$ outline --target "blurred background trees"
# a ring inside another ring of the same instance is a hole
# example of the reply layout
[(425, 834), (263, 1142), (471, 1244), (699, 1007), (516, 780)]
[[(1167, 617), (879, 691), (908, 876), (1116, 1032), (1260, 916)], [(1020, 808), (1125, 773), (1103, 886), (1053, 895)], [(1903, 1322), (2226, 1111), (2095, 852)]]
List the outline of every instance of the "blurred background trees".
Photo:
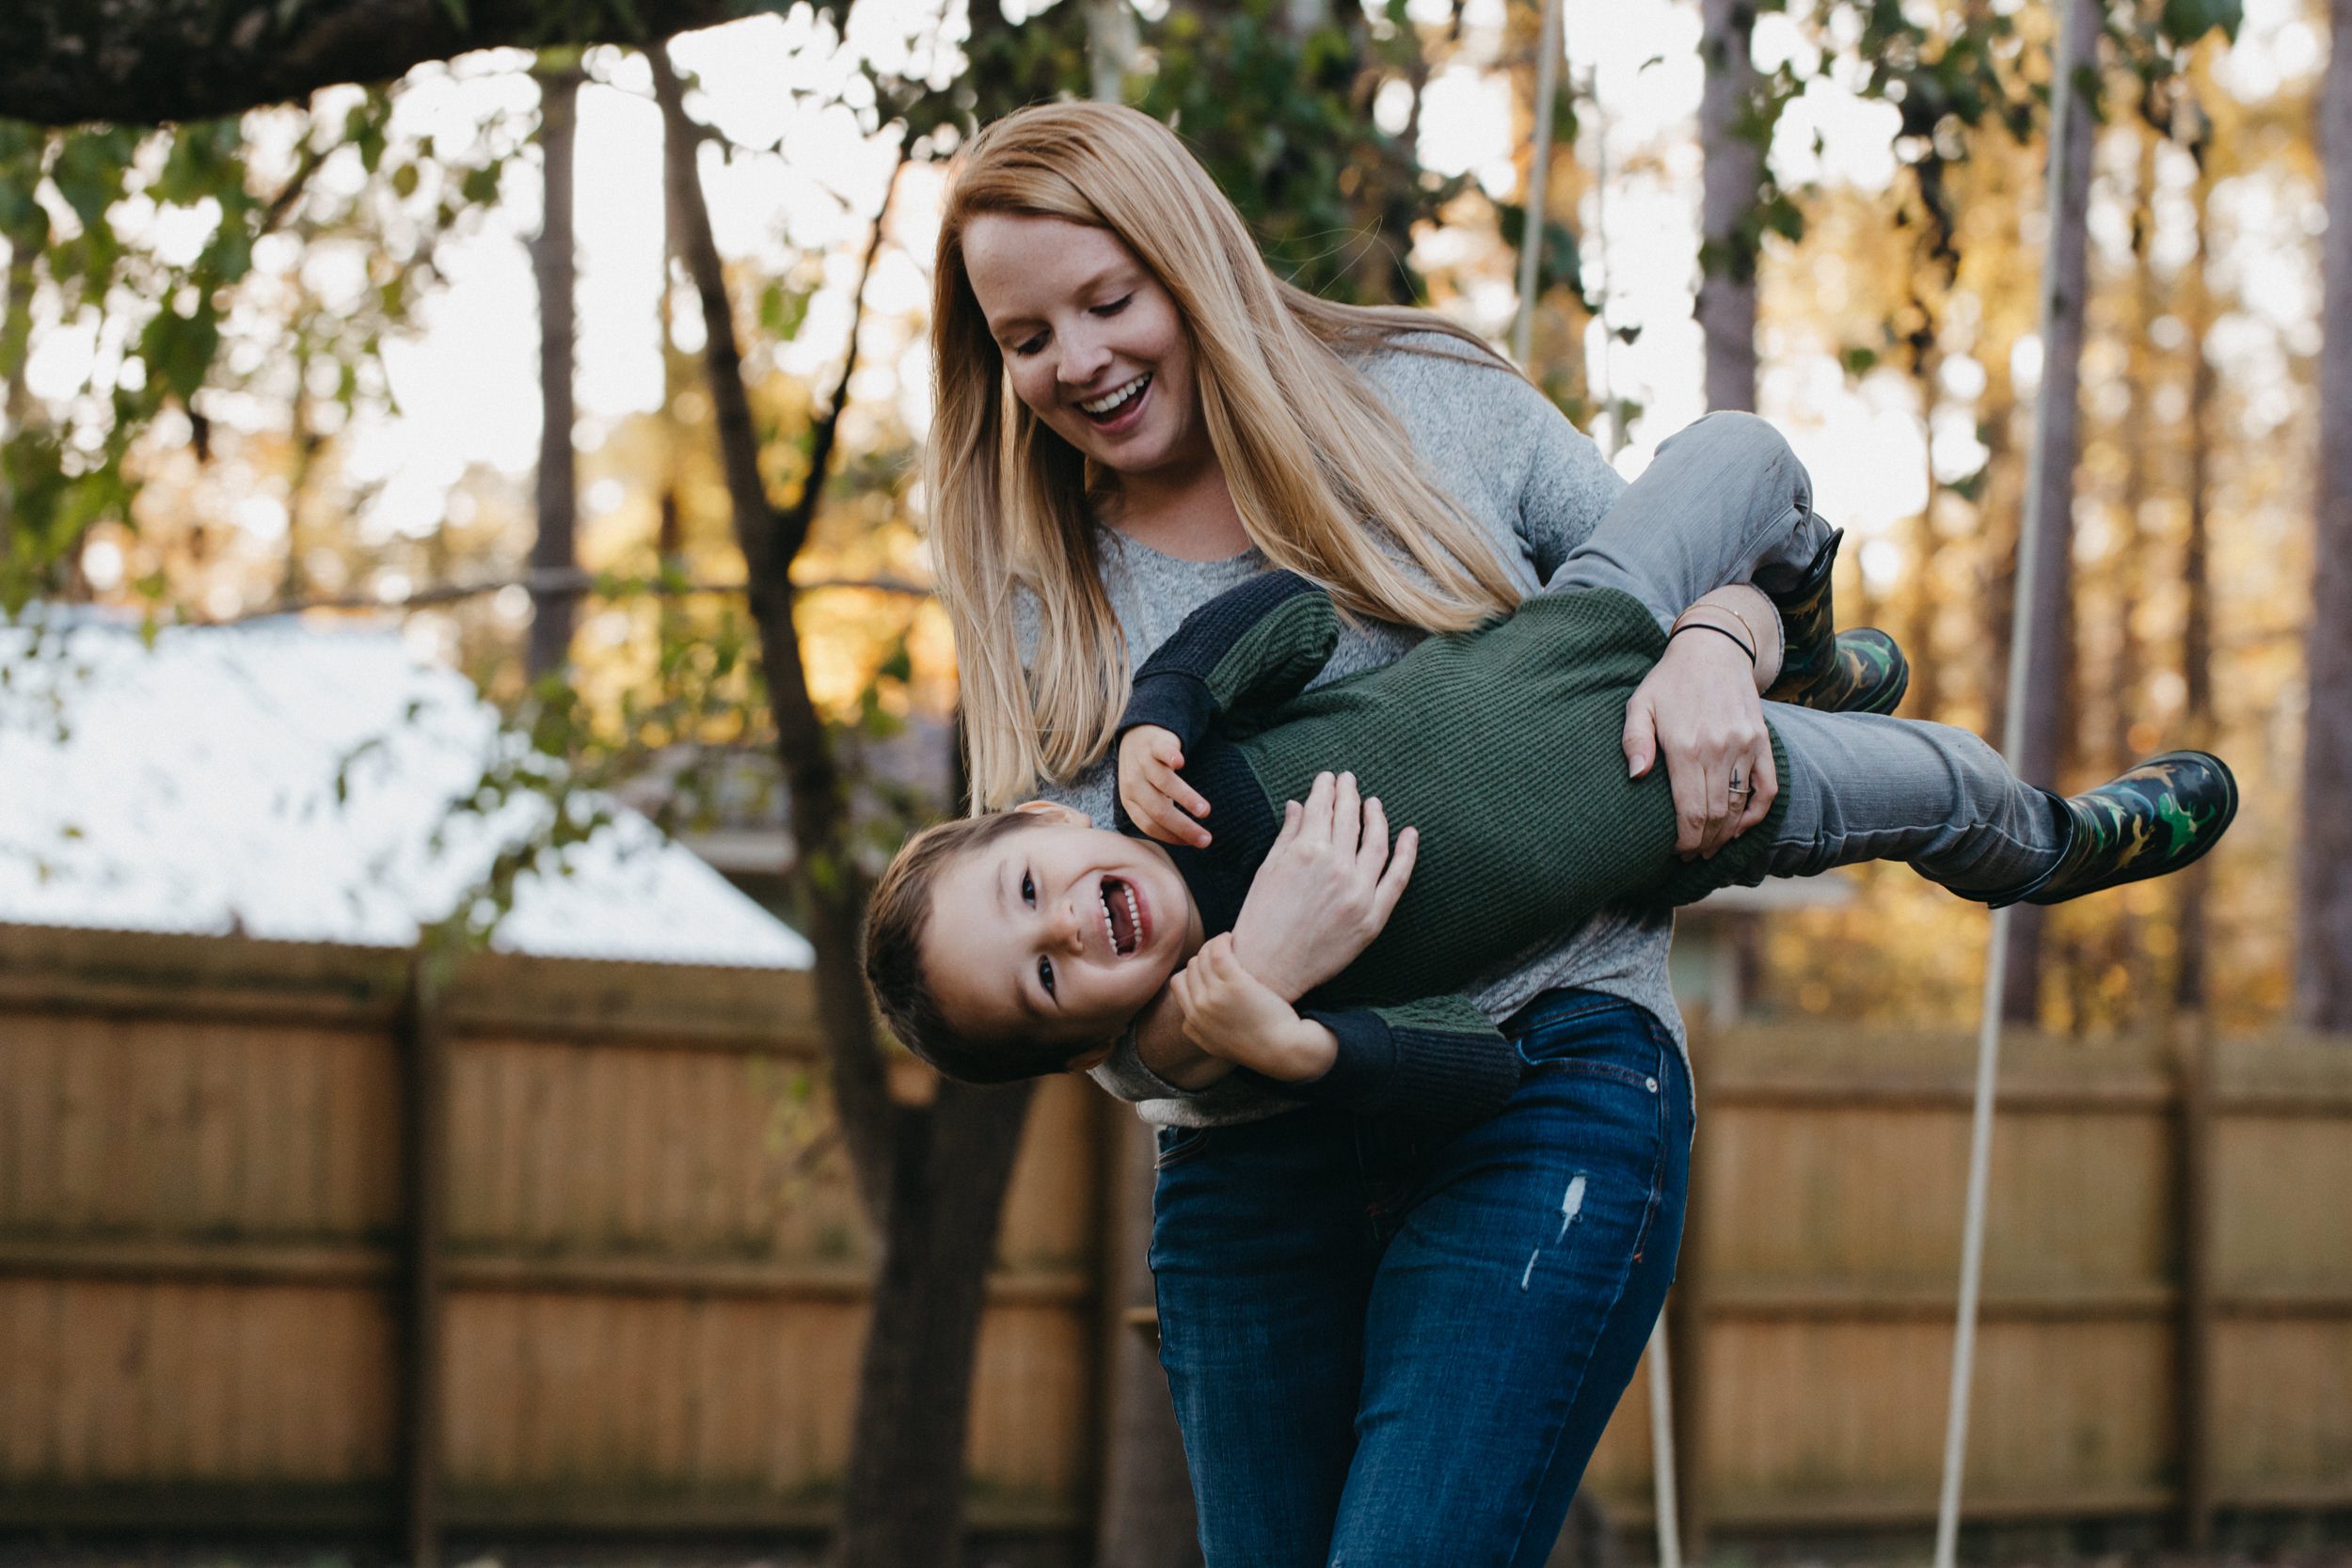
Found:
[[(1513, 313), (1532, 135), (1537, 10), (1501, 0), (1066, 0), (1047, 6), (489, 1), (393, 8), (35, 1), (1, 17), (0, 219), (8, 269), (0, 349), (0, 606), (86, 600), (157, 620), (230, 621), (287, 608), (397, 616), (419, 653), (462, 666), (579, 778), (628, 781), (681, 830), (758, 810), (790, 835), (764, 887), (817, 945), (833, 1081), (868, 1220), (889, 1240), (850, 1491), (849, 1562), (937, 1562), (956, 1536), (962, 1374), (1022, 1098), (940, 1086), (872, 1037), (853, 967), (865, 879), (911, 820), (955, 807), (942, 749), (908, 779), (876, 764), (895, 737), (944, 734), (953, 702), (952, 654), (927, 583), (917, 469), (929, 214), (945, 162), (976, 121), (1052, 93), (1118, 95), (1178, 125), (1297, 282), (1344, 298), (1433, 303), (1500, 338)], [(2079, 220), (2043, 209), (2052, 9), (1991, 4), (1661, 4), (1631, 24), (1570, 12), (1528, 372), (1629, 467), (1705, 406), (1752, 405), (1789, 429), (1850, 538), (1837, 588), (1845, 621), (1894, 630), (1916, 669), (1905, 713), (1997, 732), (2031, 422), (2044, 389), (2077, 387), (2078, 433), (2043, 501), (2059, 545), (2035, 689), (2051, 699), (2036, 767), (2074, 789), (2164, 744), (2214, 744), (2238, 766), (2249, 803), (2228, 853), (2196, 874), (2054, 912), (2013, 967), (2012, 1012), (2088, 1040), (2185, 1008), (2352, 1029), (2352, 818), (2346, 816), (2346, 408), (2337, 332), (2352, 222), (2321, 228), (2323, 161), (2352, 157), (2343, 90), (2313, 135), (2321, 19), (2275, 3), (2239, 19), (2226, 0), (2105, 8)], [(1982, 924), (1899, 867), (1874, 867), (1844, 907), (1781, 915), (1754, 934), (1752, 1006), (1768, 1014), (1951, 1022), (1975, 1007)], [(451, 460), (416, 434), (465, 390), (466, 341), (536, 310), (535, 362), (520, 453)], [(2034, 287), (2047, 245), (2080, 244), (2080, 351), (2042, 336)], [(658, 235), (630, 283), (587, 230), (616, 207)], [(757, 8), (731, 29), (660, 40)]]

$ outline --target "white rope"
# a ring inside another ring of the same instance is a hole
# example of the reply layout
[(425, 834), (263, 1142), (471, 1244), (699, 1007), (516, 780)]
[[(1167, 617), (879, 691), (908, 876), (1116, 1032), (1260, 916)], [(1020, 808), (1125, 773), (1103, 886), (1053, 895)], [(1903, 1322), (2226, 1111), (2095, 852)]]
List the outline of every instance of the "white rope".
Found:
[(1560, 62), (1563, 50), (1561, 0), (1544, 0), (1537, 56), (1537, 75), (1532, 150), (1518, 278), (1518, 311), (1514, 331), (1514, 356), (1523, 371), (1528, 367), (1545, 222), (1545, 209)]
[[(1959, 1519), (1970, 1408), (1979, 1307), (2010, 915), (2007, 908), (1994, 912), (1982, 1000), (1961, 1275), (1933, 1568), (1956, 1568)], [(2037, 591), (2035, 538), (2047, 520), (2040, 515), (2042, 467), (2054, 459), (2038, 429), (2017, 545), (2003, 751), (2013, 767), (2023, 752), (2026, 689), (2032, 658), (2032, 608)], [(2075, 76), (2064, 64), (2074, 58), (2081, 8), (2074, 0), (2055, 0), (2061, 9), (2051, 104), (2045, 209), (2050, 215), (2052, 251), (2070, 199), (2065, 147), (2069, 117), (2075, 112)], [(2042, 296), (2041, 341), (2049, 344), (2058, 301), (2052, 280), (2051, 256), (2045, 254)], [(2042, 395), (2047, 396), (2048, 373), (2045, 366)]]
[(1654, 1494), (1659, 1568), (1681, 1568), (1676, 1464), (1666, 1319), (1661, 1313), (1652, 1331), (1649, 1342), (1649, 1396), (1653, 1456)]
[[(2001, 1029), (2001, 1001), (2005, 976), (2009, 910), (1994, 911), (1979, 1036), (1962, 1265), (1934, 1560), (1935, 1568), (1956, 1568), (1957, 1533), (1969, 1414)], [(2021, 566), (2018, 581), (2021, 595), (2030, 568)], [(2012, 638), (2012, 660), (2016, 659), (2020, 633)], [(2017, 696), (2012, 690), (2010, 713), (2016, 712)]]

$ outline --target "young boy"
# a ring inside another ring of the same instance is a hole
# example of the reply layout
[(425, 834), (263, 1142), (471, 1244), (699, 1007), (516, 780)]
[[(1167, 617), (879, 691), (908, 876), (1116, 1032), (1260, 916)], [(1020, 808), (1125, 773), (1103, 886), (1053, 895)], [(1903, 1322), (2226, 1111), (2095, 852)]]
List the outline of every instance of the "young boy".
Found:
[[(1339, 619), (1327, 594), (1288, 572), (1263, 575), (1202, 606), (1137, 672), (1119, 738), (1123, 834), (1046, 802), (917, 834), (882, 879), (869, 914), (867, 972), (886, 1018), (909, 1047), (955, 1078), (990, 1083), (1061, 1069), (1112, 1043), (1168, 989), (1196, 1043), (1284, 1085), (1295, 1097), (1454, 1124), (1497, 1109), (1517, 1084), (1518, 1056), (1458, 989), (1503, 958), (1622, 898), (1682, 904), (1720, 886), (1899, 857), (1960, 895), (1991, 904), (2059, 901), (2183, 867), (2210, 848), (2235, 814), (2235, 784), (2217, 757), (2171, 752), (2072, 800), (2022, 784), (1982, 740), (1947, 726), (1766, 704), (1780, 793), (1760, 823), (1704, 862), (1677, 858), (1675, 806), (1663, 777), (1628, 778), (1620, 744), (1628, 699), (1665, 646), (1672, 610), (1721, 582), (1753, 579), (1785, 610), (1815, 610), (1790, 629), (1790, 662), (1820, 657), (1829, 641), (1824, 587), (1836, 540), (1811, 512), (1804, 471), (1763, 421), (1717, 416), (1675, 439), (1534, 599), (1482, 632), (1428, 639), (1395, 663), (1307, 691), (1331, 650)], [(1294, 1006), (1258, 982), (1226, 941), (1284, 826), (1284, 800), (1331, 799), (1327, 771), (1351, 767), (1367, 799), (1366, 850), (1385, 860), (1389, 818), (1418, 832), (1382, 876), (1388, 920), (1357, 959)], [(1162, 845), (1136, 835), (1131, 816), (1168, 823), (1178, 805), (1215, 827), (1213, 841)], [(1698, 436), (1715, 462), (1669, 454)], [(1701, 630), (1741, 640), (1728, 626), (1686, 622), (1671, 634)], [(1749, 491), (1725, 497), (1727, 470)], [(1181, 761), (1180, 784), (1157, 759)]]

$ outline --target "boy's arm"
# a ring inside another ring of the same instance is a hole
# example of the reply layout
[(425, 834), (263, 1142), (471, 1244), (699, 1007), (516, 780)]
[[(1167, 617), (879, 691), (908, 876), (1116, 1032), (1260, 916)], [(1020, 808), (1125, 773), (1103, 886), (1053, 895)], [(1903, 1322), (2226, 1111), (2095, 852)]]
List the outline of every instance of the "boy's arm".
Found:
[(1459, 1128), (1501, 1110), (1518, 1085), (1522, 1063), (1511, 1044), (1465, 996), (1440, 995), (1394, 1006), (1332, 1009), (1291, 1006), (1255, 978), (1240, 961), (1230, 937), (1214, 938), (1169, 984), (1166, 993), (1182, 1012), (1184, 1033), (1201, 1051), (1232, 1063), (1285, 1098), (1438, 1128)]
[(1300, 1017), (1329, 1031), (1337, 1047), (1331, 1067), (1317, 1079), (1273, 1086), (1291, 1098), (1443, 1128), (1465, 1127), (1495, 1114), (1507, 1102), (1518, 1085), (1523, 1064), (1513, 1044), (1466, 995), (1448, 993), (1391, 1006), (1328, 1010), (1306, 1006)]
[(1336, 644), (1340, 621), (1327, 593), (1311, 581), (1288, 571), (1273, 571), (1249, 579), (1197, 609), (1136, 672), (1119, 734), (1147, 723), (1174, 733), (1187, 752), (1218, 716), (1278, 705), (1302, 689), (1327, 662)]

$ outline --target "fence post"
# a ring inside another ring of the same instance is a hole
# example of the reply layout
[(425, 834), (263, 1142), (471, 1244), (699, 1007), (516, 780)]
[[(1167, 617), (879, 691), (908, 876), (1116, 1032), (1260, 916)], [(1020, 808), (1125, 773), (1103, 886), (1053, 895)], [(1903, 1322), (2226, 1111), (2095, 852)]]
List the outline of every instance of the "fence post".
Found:
[(2201, 1552), (2213, 1537), (2215, 1503), (2211, 1449), (2211, 1350), (2215, 1311), (2212, 1253), (2213, 1191), (2214, 1054), (2202, 1013), (2187, 1013), (2175, 1020), (2174, 1041), (2178, 1103), (2176, 1194), (2179, 1232), (2179, 1283), (2176, 1354), (2177, 1439), (2181, 1486), (2179, 1528), (2184, 1545)]
[(1655, 1462), (1676, 1466), (1681, 1554), (1686, 1563), (1696, 1565), (1706, 1562), (1708, 1547), (1704, 1458), (1706, 1443), (1707, 1321), (1703, 1161), (1708, 1101), (1700, 1048), (1710, 1020), (1702, 1018), (1701, 1028), (1687, 1032), (1696, 1110), (1681, 1250), (1666, 1312), (1666, 1332), (1673, 1344), (1672, 1424), (1676, 1435), (1674, 1454), (1656, 1456)]
[(402, 1083), (401, 1160), (406, 1221), (397, 1309), (399, 1343), (395, 1363), (400, 1380), (395, 1450), (402, 1541), (408, 1568), (439, 1568), (441, 1541), (442, 1331), (445, 1258), (449, 1040), (441, 1006), (439, 967), (429, 948), (421, 947), (411, 957), (409, 977), (398, 1025)]

